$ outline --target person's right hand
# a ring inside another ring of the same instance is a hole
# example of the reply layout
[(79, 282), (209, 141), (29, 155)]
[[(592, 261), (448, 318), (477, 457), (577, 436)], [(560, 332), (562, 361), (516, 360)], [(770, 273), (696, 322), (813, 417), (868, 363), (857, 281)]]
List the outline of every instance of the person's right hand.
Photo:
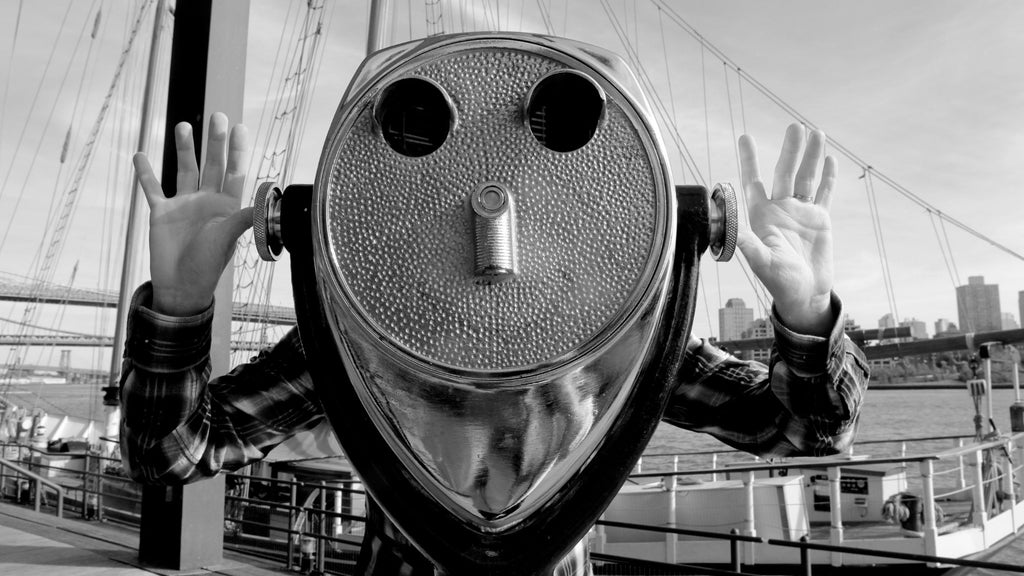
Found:
[(231, 259), (237, 239), (251, 225), (252, 208), (239, 209), (245, 179), (244, 164), (247, 160), (247, 131), (243, 125), (235, 125), (228, 136), (228, 119), (224, 114), (216, 113), (210, 119), (206, 163), (201, 180), (196, 158), (191, 126), (183, 121), (174, 128), (178, 168), (176, 197), (166, 198), (145, 154), (137, 153), (133, 159), (139, 180), (150, 208), (150, 262), (153, 291), (153, 311), (172, 316), (188, 316), (202, 311), (211, 305), (219, 278)]

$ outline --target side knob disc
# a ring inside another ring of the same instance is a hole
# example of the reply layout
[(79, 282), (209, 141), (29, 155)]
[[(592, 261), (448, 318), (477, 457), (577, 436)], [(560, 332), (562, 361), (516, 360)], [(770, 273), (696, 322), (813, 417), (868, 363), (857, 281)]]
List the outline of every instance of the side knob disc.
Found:
[(281, 226), (280, 202), (283, 194), (275, 182), (264, 182), (258, 187), (254, 202), (253, 223), (254, 238), (258, 255), (265, 261), (273, 262), (278, 260), (282, 252), (284, 245), (281, 236)]
[(716, 261), (723, 262), (729, 261), (735, 253), (738, 236), (738, 212), (735, 192), (729, 183), (720, 183), (715, 185), (711, 195), (710, 250), (712, 256)]

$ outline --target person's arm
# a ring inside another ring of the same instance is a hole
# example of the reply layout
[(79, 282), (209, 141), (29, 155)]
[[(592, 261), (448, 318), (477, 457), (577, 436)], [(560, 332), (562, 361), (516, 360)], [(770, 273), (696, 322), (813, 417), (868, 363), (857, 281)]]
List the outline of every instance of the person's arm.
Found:
[(741, 360), (702, 340), (691, 340), (679, 382), (664, 418), (666, 422), (691, 430), (708, 433), (732, 447), (767, 458), (783, 456), (825, 456), (846, 450), (854, 438), (859, 413), (869, 376), (868, 364), (859, 348), (843, 333), (841, 302), (834, 295), (831, 302), (834, 318), (827, 337), (800, 334), (788, 329), (774, 313), (775, 342), (768, 367), (759, 362)]
[(148, 483), (180, 483), (239, 467), (261, 456), (286, 437), (316, 424), (324, 416), (306, 375), (299, 339), (294, 331), (255, 364), (241, 366), (230, 374), (208, 383), (210, 330), (214, 292), (223, 270), (231, 260), (237, 238), (251, 225), (251, 208), (240, 208), (247, 148), (246, 127), (237, 124), (229, 133), (227, 117), (218, 113), (210, 117), (205, 168), (200, 176), (190, 124), (180, 123), (174, 128), (177, 157), (176, 195), (167, 198), (144, 153), (135, 155), (134, 164), (150, 213), (149, 241), (151, 282), (137, 292), (130, 317), (121, 389), (122, 419), (121, 444), (123, 460), (132, 477)]
[(226, 375), (209, 381), (212, 306), (196, 315), (185, 317), (166, 316), (152, 310), (152, 286), (148, 282), (135, 292), (132, 303), (121, 386), (122, 417), (120, 438), (123, 462), (132, 479), (149, 484), (180, 484), (232, 470), (261, 459), (275, 446), (297, 432), (315, 427), (324, 417), (306, 368), (299, 338), (294, 328), (269, 351), (264, 351), (252, 362), (239, 366)]
[(796, 123), (788, 127), (775, 170), (770, 197), (760, 176), (756, 148), (753, 139), (745, 134), (739, 141), (741, 176), (749, 213), (749, 228), (740, 229), (738, 246), (755, 274), (772, 295), (775, 336), (770, 369), (753, 362), (743, 362), (705, 343), (691, 342), (673, 402), (666, 412), (666, 420), (687, 428), (707, 432), (738, 448), (765, 456), (804, 454), (823, 455), (843, 450), (852, 442), (869, 372), (862, 353), (843, 335), (842, 305), (833, 292), (832, 226), (829, 211), (837, 173), (837, 162), (824, 154), (825, 134), (816, 130), (807, 135), (804, 127)]

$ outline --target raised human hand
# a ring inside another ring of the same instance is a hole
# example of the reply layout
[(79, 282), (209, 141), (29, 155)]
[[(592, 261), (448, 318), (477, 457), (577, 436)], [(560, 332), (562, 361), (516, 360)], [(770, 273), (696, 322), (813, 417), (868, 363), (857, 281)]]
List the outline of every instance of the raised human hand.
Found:
[(831, 156), (825, 156), (819, 184), (815, 187), (824, 154), (825, 135), (820, 131), (812, 131), (808, 139), (803, 125), (793, 124), (788, 127), (776, 167), (771, 196), (767, 196), (764, 184), (760, 179), (756, 148), (753, 138), (745, 134), (739, 141), (742, 185), (748, 200), (750, 228), (740, 230), (738, 245), (756, 275), (772, 295), (777, 313), (785, 325), (796, 332), (826, 336), (834, 320), (831, 310), (831, 292), (833, 285), (833, 258), (832, 229), (829, 209), (837, 172), (836, 160)]
[(206, 163), (201, 178), (196, 158), (191, 125), (183, 122), (174, 127), (178, 166), (176, 195), (170, 199), (165, 196), (145, 154), (137, 153), (133, 159), (140, 183), (150, 208), (150, 263), (153, 291), (153, 310), (173, 316), (186, 316), (201, 312), (211, 304), (219, 278), (231, 259), (237, 239), (251, 224), (252, 208), (239, 209), (245, 177), (244, 167), (247, 149), (247, 131), (243, 125), (235, 125), (228, 134), (228, 119), (224, 114), (216, 113), (210, 118)]

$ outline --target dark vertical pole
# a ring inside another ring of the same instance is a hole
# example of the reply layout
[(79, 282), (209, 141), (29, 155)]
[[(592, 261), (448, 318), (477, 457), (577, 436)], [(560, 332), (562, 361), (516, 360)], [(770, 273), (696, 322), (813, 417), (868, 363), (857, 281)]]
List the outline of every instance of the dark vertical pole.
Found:
[[(249, 0), (185, 0), (177, 3), (175, 12), (161, 181), (166, 195), (174, 196), (177, 167), (173, 128), (179, 121), (192, 123), (199, 164), (203, 165), (206, 129), (209, 116), (216, 111), (224, 112), (232, 123), (241, 122), (249, 7)], [(208, 480), (184, 486), (168, 487), (148, 487), (144, 488), (140, 533), (139, 558), (144, 563), (175, 570), (189, 570), (222, 563), (223, 542), (224, 480), (222, 475)], [(214, 375), (226, 373), (230, 341), (231, 285), (230, 266), (218, 287), (211, 357)]]

